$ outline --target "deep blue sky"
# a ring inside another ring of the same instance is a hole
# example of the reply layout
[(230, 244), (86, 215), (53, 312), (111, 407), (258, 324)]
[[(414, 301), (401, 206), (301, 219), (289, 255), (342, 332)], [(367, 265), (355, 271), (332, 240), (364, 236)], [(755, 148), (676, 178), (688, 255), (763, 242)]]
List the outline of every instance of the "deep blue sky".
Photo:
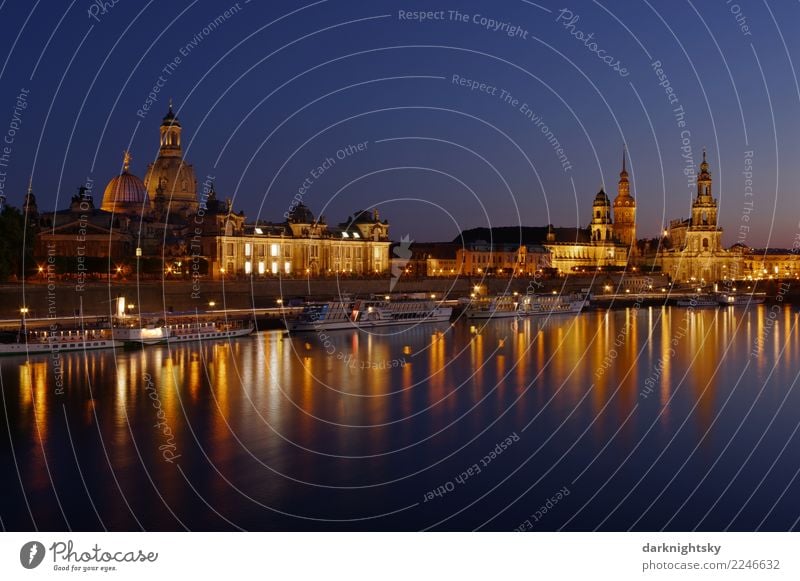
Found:
[[(377, 206), (392, 225), (392, 238), (407, 234), (418, 240), (449, 240), (462, 228), (488, 225), (586, 225), (593, 196), (602, 184), (615, 195), (623, 142), (627, 144), (633, 192), (638, 202), (638, 236), (656, 236), (665, 220), (687, 216), (693, 190), (688, 187), (679, 126), (651, 63), (659, 59), (683, 108), (695, 166), (707, 147), (727, 245), (739, 240), (739, 225), (752, 227), (741, 240), (753, 246), (790, 246), (800, 227), (800, 93), (791, 64), (800, 65), (800, 3), (793, 1), (596, 2), (532, 3), (519, 0), (472, 2), (279, 2), (252, 0), (182, 57), (145, 120), (136, 116), (165, 66), (233, 1), (136, 2), (123, 0), (91, 20), (88, 0), (66, 3), (0, 0), (0, 132), (6, 134), (20, 89), (31, 91), (12, 147), (5, 188), (9, 203), (20, 205), (30, 175), (42, 209), (59, 208), (88, 176), (95, 181), (97, 203), (106, 182), (120, 170), (122, 150), (130, 146), (134, 157), (132, 170), (140, 177), (156, 153), (158, 126), (172, 95), (183, 125), (186, 154), (200, 178), (215, 175), (218, 192), (253, 219), (280, 220), (309, 172), (346, 145), (367, 141), (365, 150), (337, 162), (314, 181), (303, 198), (313, 211), (337, 223), (357, 208)], [(564, 148), (572, 168), (565, 171), (543, 133), (519, 110), (523, 102), (542, 118)], [(569, 31), (593, 33), (596, 44), (630, 72), (623, 78)], [(399, 10), (445, 10), (445, 20), (418, 23), (399, 19)], [(520, 27), (526, 33), (512, 37), (473, 22), (475, 14)], [(499, 87), (495, 96), (453, 84), (453, 74)], [(743, 171), (747, 151), (753, 151), (753, 197), (746, 197)], [(562, 7), (580, 17), (571, 30), (556, 20)], [(467, 23), (451, 20), (447, 12), (456, 8), (469, 17)], [(501, 88), (520, 100), (516, 107), (500, 100)], [(752, 219), (743, 222), (743, 206), (753, 199)], [(750, 29), (746, 35), (733, 13), (738, 11)]]

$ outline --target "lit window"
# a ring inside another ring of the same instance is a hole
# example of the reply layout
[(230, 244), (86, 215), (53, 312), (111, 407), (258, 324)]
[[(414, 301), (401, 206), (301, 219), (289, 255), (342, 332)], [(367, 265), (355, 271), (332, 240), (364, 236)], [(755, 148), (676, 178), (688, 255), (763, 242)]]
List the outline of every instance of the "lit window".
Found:
[(342, 237), (345, 238), (349, 238), (349, 234), (346, 232), (342, 232)]
[(258, 272), (261, 276), (262, 275), (265, 273), (265, 264), (263, 261), (259, 261), (258, 266)]
[(249, 243), (245, 243), (245, 256), (251, 256), (251, 244)]
[(251, 274), (252, 270), (252, 265), (251, 261), (247, 260), (249, 261), (245, 261), (244, 267), (245, 269), (245, 274)]
[(288, 261), (287, 260), (284, 264), (284, 270), (286, 274), (290, 274), (291, 270), (291, 263)]
[(263, 231), (260, 227), (256, 227), (255, 229), (255, 233), (259, 235), (263, 235)]
[(276, 261), (272, 261), (271, 270), (272, 274), (277, 274), (278, 272), (278, 262)]
[(353, 237), (357, 239), (360, 238), (360, 234), (356, 232), (353, 232)]
[(270, 251), (272, 257), (275, 257), (279, 255), (279, 244), (275, 243), (271, 245)]

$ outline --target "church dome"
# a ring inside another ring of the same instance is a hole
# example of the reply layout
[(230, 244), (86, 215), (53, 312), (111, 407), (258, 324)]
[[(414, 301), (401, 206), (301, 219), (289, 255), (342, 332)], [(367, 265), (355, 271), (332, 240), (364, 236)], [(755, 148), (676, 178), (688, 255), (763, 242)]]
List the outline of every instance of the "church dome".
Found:
[(125, 152), (122, 173), (110, 180), (105, 188), (101, 208), (107, 211), (141, 210), (143, 205), (149, 207), (150, 202), (146, 187), (142, 180), (128, 171), (131, 158), (129, 153)]
[(595, 198), (594, 205), (610, 205), (610, 200), (602, 188), (597, 194)]

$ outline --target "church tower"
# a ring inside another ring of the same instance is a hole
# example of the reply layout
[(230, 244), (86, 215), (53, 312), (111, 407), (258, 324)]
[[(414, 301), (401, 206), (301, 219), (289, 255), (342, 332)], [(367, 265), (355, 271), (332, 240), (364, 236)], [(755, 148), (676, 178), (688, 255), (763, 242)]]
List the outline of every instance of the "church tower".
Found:
[(636, 241), (636, 228), (635, 224), (636, 204), (635, 200), (630, 194), (628, 175), (626, 168), (626, 152), (623, 147), (622, 168), (618, 185), (618, 194), (614, 201), (614, 235), (621, 243), (629, 247), (635, 245)]
[(717, 202), (712, 196), (712, 180), (709, 170), (705, 149), (703, 155), (703, 160), (700, 167), (700, 172), (697, 178), (697, 195), (692, 205), (691, 217), (687, 233), (687, 245), (689, 249), (698, 252), (716, 252), (721, 250), (722, 246), (721, 236), (723, 230), (717, 226)]
[(186, 215), (196, 212), (199, 206), (197, 196), (197, 183), (193, 167), (185, 161), (182, 154), (181, 137), (182, 128), (180, 122), (174, 112), (170, 101), (168, 112), (163, 119), (160, 128), (159, 150), (156, 160), (148, 166), (144, 182), (150, 199), (155, 201), (160, 193), (171, 213)]
[(593, 214), (590, 226), (592, 242), (601, 243), (613, 243), (613, 225), (611, 215), (611, 203), (607, 195), (602, 188), (594, 199), (592, 210)]

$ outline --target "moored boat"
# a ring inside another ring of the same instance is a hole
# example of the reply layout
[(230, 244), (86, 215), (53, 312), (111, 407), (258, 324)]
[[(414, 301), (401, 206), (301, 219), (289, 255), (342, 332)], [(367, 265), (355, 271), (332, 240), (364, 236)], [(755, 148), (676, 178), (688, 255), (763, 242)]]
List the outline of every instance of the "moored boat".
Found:
[(502, 295), (493, 298), (471, 301), (465, 312), (468, 319), (494, 319), (575, 313), (581, 312), (586, 304), (586, 297), (580, 293), (571, 293), (569, 294), (546, 294)]
[(378, 299), (340, 300), (325, 302), (315, 302), (306, 304), (302, 312), (295, 318), (287, 322), (287, 327), (290, 332), (308, 332), (326, 330), (357, 329), (366, 329), (398, 325), (406, 325), (422, 323), (439, 323), (449, 321), (452, 314), (452, 308), (443, 306), (434, 300), (408, 298), (394, 299)]
[(143, 326), (133, 325), (119, 325), (114, 327), (113, 332), (114, 338), (119, 341), (125, 346), (143, 346), (189, 342), (198, 342), (229, 339), (250, 335), (254, 330), (253, 322), (237, 321), (194, 321), (188, 322), (165, 324), (147, 324)]
[(754, 304), (760, 304), (764, 302), (766, 297), (766, 293), (747, 293), (725, 292), (721, 292), (717, 294), (717, 301), (720, 305), (727, 306), (738, 306)]
[(495, 319), (510, 318), (520, 316), (520, 300), (518, 296), (505, 294), (494, 297), (481, 298), (470, 301), (465, 310), (465, 315), (467, 319)]
[(59, 329), (41, 329), (21, 330), (15, 333), (9, 333), (5, 335), (5, 341), (0, 341), (0, 355), (23, 355), (47, 353), (66, 351), (77, 351), (112, 348), (118, 347), (122, 344), (115, 340), (111, 329), (104, 328), (94, 329)]
[(679, 299), (676, 301), (676, 305), (682, 307), (690, 307), (694, 308), (705, 307), (716, 307), (720, 305), (715, 295), (699, 295), (688, 298)]

